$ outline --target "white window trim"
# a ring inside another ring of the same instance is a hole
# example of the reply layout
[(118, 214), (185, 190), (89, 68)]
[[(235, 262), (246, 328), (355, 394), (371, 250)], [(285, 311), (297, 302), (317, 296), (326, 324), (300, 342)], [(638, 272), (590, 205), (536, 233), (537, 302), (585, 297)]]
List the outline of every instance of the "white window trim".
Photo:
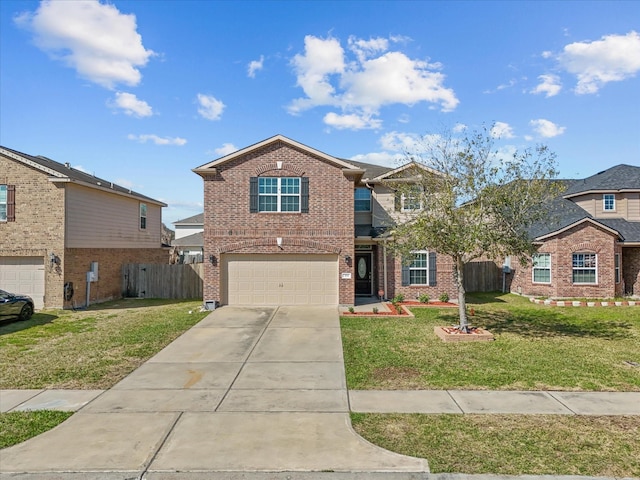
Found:
[[(603, 212), (615, 212), (616, 210), (616, 201), (615, 194), (603, 194)], [(606, 199), (608, 196), (612, 197), (613, 201), (612, 208), (606, 208)]]
[(423, 254), (426, 256), (426, 263), (425, 267), (414, 267), (409, 264), (409, 273), (410, 271), (409, 277), (411, 280), (411, 271), (424, 270), (426, 274), (425, 277), (426, 283), (412, 283), (410, 279), (409, 284), (411, 286), (429, 286), (429, 250), (417, 250), (419, 251), (414, 251), (410, 252), (414, 255)]
[[(572, 255), (572, 285), (598, 285), (598, 254), (591, 252), (573, 252)], [(595, 267), (581, 267), (583, 268), (573, 266), (573, 255), (594, 255), (595, 259)], [(573, 282), (573, 275), (575, 270), (595, 270), (595, 278), (594, 282)]]
[[(552, 264), (552, 259), (550, 253), (542, 252), (543, 253), (536, 254), (532, 256), (532, 283), (541, 284), (551, 284), (552, 274), (551, 268)], [(549, 270), (549, 281), (543, 281), (535, 280), (535, 270)], [(549, 260), (549, 267), (537, 267), (535, 261), (537, 256), (543, 256), (541, 255), (548, 256)]]
[[(371, 204), (372, 206), (372, 198), (371, 191), (369, 188), (363, 187), (365, 188), (359, 187), (354, 190), (354, 211), (358, 213), (367, 213), (372, 211)], [(356, 200), (363, 201), (366, 199), (357, 199), (356, 196), (356, 192), (359, 190), (365, 191), (369, 192), (369, 208), (366, 210), (356, 210), (355, 208), (355, 204)]]
[[(300, 213), (302, 205), (302, 182), (301, 177), (259, 177), (258, 184), (258, 213)], [(271, 179), (274, 178), (277, 180), (277, 191), (275, 194), (271, 193), (268, 194), (264, 193), (260, 193), (260, 182), (264, 179)], [(298, 194), (293, 194), (288, 193), (284, 194), (282, 192), (282, 179), (296, 179), (298, 182)], [(282, 211), (282, 196), (289, 197), (298, 196), (298, 210), (292, 210)], [(271, 197), (276, 195), (277, 203), (276, 210), (260, 210), (260, 197)]]
[[(405, 213), (412, 212), (418, 212), (423, 210), (423, 202), (421, 197), (420, 199), (418, 208), (405, 208), (405, 201), (409, 196), (402, 192), (401, 197), (401, 212)], [(420, 192), (416, 192), (417, 195), (420, 195)]]
[[(139, 206), (139, 229), (141, 230), (145, 230), (147, 229), (148, 209), (146, 203), (140, 203)], [(144, 227), (142, 224), (142, 220), (144, 217)], [(144, 213), (143, 215), (143, 211), (144, 209)]]

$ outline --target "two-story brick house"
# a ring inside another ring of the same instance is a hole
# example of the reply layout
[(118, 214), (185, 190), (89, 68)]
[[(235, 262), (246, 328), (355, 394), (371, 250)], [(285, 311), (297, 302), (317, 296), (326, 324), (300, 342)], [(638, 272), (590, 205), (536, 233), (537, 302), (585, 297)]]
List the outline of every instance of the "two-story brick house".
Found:
[(383, 233), (405, 215), (419, 207), (413, 199), (400, 197), (391, 184), (394, 177), (402, 176), (404, 168), (394, 169), (340, 159), (278, 135), (193, 169), (204, 181), (204, 243), (205, 261), (204, 300), (233, 305), (308, 304), (354, 304), (356, 295), (371, 296), (382, 290), (388, 299), (401, 292), (408, 298), (415, 298), (422, 292), (436, 299), (443, 291), (455, 298), (451, 263), (448, 258), (426, 250), (416, 253), (412, 263), (405, 265), (387, 249)]
[(618, 165), (585, 179), (566, 181), (567, 190), (550, 205), (550, 219), (547, 223), (537, 225), (530, 234), (539, 247), (530, 267), (515, 266), (515, 270), (511, 285), (511, 291), (524, 294), (557, 298), (581, 297), (594, 298), (609, 298), (626, 295), (640, 296), (640, 166)]
[[(33, 156), (0, 146), (0, 288), (12, 292), (32, 295), (36, 308), (66, 308), (122, 297), (122, 265), (128, 263), (168, 263), (168, 249), (161, 247), (161, 209), (166, 204), (42, 156)], [(92, 281), (87, 282), (87, 274), (93, 272)]]

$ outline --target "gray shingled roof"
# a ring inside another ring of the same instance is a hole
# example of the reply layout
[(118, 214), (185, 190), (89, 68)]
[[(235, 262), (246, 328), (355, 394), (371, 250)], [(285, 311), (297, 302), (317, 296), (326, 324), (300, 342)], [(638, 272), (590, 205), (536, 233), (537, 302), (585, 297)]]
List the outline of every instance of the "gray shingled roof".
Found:
[(621, 164), (598, 173), (582, 180), (576, 180), (567, 190), (564, 195), (571, 196), (585, 192), (594, 191), (610, 191), (633, 190), (640, 190), (640, 167), (623, 164)]
[(183, 237), (178, 239), (174, 239), (172, 242), (172, 246), (203, 246), (204, 244), (203, 236), (203, 232), (198, 232), (191, 235)]
[(0, 146), (3, 149), (17, 156), (22, 157), (26, 160), (37, 164), (47, 169), (54, 171), (64, 177), (100, 188), (123, 194), (130, 195), (146, 201), (166, 206), (165, 204), (159, 201), (118, 185), (112, 182), (95, 176), (73, 168), (68, 164), (63, 164), (49, 158), (42, 156), (34, 156), (2, 146)]
[(386, 173), (390, 171), (394, 170), (394, 168), (377, 165), (352, 160), (344, 159), (340, 159), (353, 165), (358, 168), (365, 170), (365, 175), (364, 173), (363, 178), (367, 178), (371, 179), (377, 177)]
[(193, 216), (173, 222), (174, 225), (203, 225), (204, 223), (204, 213), (200, 213)]
[[(545, 236), (561, 230), (582, 220), (588, 219), (614, 230), (617, 231), (625, 242), (640, 242), (640, 222), (629, 221), (621, 218), (617, 219), (609, 219), (595, 218), (572, 201), (566, 198), (569, 194), (566, 192), (580, 192), (583, 184), (583, 180), (562, 180), (568, 185), (562, 197), (558, 197), (551, 201), (548, 206), (549, 210), (549, 220), (544, 223), (539, 223), (533, 226), (529, 230), (529, 234), (533, 239)], [(630, 167), (633, 171), (634, 168), (640, 172), (640, 168), (636, 167)], [(622, 171), (630, 172), (630, 170), (623, 169)], [(594, 190), (590, 187), (587, 191)], [(640, 185), (636, 185), (637, 189)], [(629, 167), (625, 165), (622, 167)]]

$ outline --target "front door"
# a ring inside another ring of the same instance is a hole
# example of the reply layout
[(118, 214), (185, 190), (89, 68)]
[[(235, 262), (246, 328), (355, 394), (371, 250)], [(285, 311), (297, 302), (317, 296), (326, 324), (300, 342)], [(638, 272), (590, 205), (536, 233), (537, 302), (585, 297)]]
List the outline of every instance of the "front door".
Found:
[(356, 277), (355, 284), (355, 291), (356, 295), (365, 295), (369, 296), (373, 294), (372, 283), (372, 277), (373, 277), (371, 269), (372, 263), (372, 253), (369, 252), (365, 253), (355, 253), (355, 273)]

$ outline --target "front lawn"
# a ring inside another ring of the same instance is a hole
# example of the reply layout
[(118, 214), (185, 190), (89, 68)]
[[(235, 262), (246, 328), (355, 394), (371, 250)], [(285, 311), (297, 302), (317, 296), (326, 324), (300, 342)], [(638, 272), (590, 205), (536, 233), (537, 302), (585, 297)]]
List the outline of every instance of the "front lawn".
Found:
[(640, 391), (640, 368), (633, 365), (640, 363), (640, 307), (555, 307), (532, 304), (525, 298), (509, 294), (469, 295), (469, 309), (473, 308), (475, 315), (469, 318), (472, 324), (488, 329), (496, 338), (494, 342), (443, 343), (433, 332), (434, 327), (457, 324), (457, 309), (412, 308), (415, 318), (390, 318), (386, 317), (356, 318), (344, 316), (341, 320), (347, 380), (349, 389), (381, 389), (385, 390), (426, 389), (560, 390), (599, 391)]
[[(444, 343), (434, 334), (433, 327), (457, 324), (457, 309), (413, 308), (414, 318), (357, 318), (344, 316), (341, 320), (347, 382), (350, 389), (450, 389), (640, 391), (640, 369), (634, 363), (640, 363), (640, 307), (555, 307), (532, 304), (527, 299), (513, 295), (485, 294), (467, 297), (475, 315), (470, 318), (472, 324), (489, 329), (496, 337), (494, 342)], [(573, 475), (627, 477), (640, 477), (640, 416), (502, 415), (414, 415), (352, 413), (353, 428), (366, 439), (384, 448), (403, 454), (426, 458), (433, 473), (520, 475)]]

